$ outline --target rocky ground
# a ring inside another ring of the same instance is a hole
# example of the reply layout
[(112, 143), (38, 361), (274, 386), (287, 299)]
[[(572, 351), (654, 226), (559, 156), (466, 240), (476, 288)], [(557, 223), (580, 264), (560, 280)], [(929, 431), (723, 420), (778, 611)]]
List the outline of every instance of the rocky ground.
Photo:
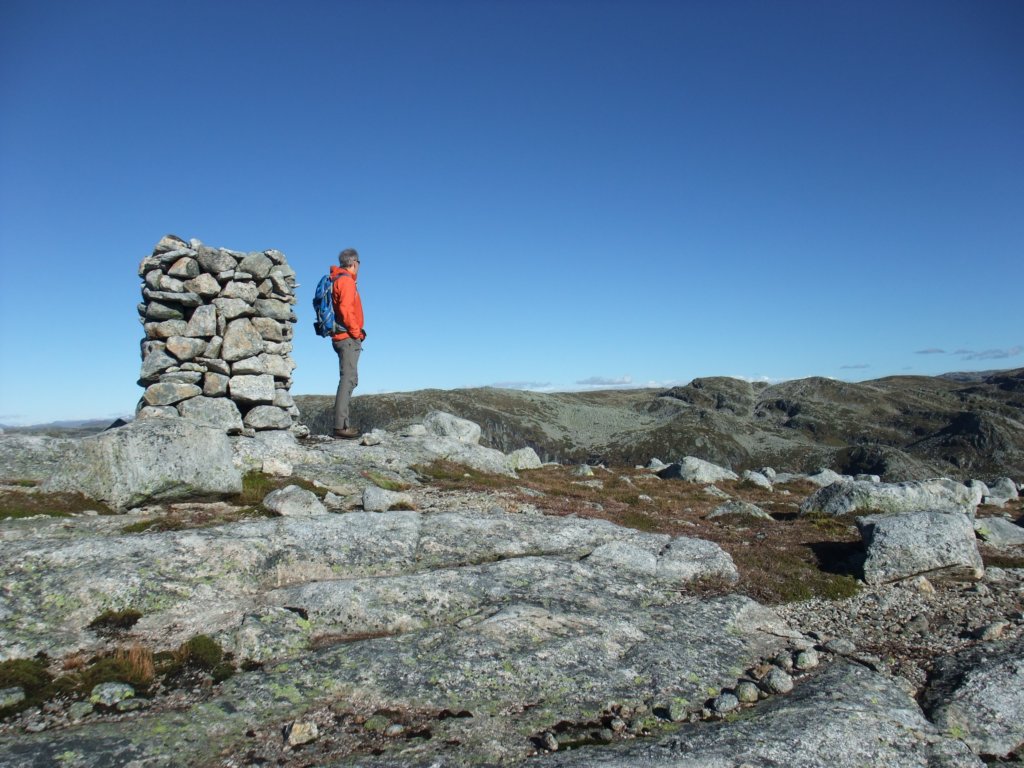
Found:
[[(203, 482), (240, 489), (222, 501), (184, 501), (162, 473), (144, 491), (138, 471), (70, 506), (69, 489), (52, 475), (89, 453), (66, 441), (0, 436), (0, 555), (5, 559), (0, 592), (0, 712), (0, 765), (128, 765), (281, 766), (554, 764), (559, 765), (969, 765), (1018, 763), (1024, 731), (1024, 546), (972, 543), (986, 566), (980, 579), (961, 562), (871, 585), (862, 580), (866, 546), (856, 520), (872, 508), (832, 516), (808, 511), (829, 476), (674, 478), (672, 470), (541, 466), (479, 446), (473, 430), (448, 422), (402, 434), (376, 433), (361, 444), (277, 436), (220, 443), (211, 434), (167, 460), (180, 478), (191, 459), (203, 464)], [(29, 706), (3, 703), (13, 689), (12, 662), (34, 659), (55, 679)], [(1020, 499), (977, 508), (979, 530), (1022, 517)], [(210, 472), (212, 454), (233, 456), (223, 475)], [(868, 492), (847, 478), (851, 505)], [(121, 627), (105, 613), (137, 611)], [(972, 494), (965, 488), (950, 496), (954, 506)], [(127, 690), (117, 674), (138, 674)], [(937, 505), (947, 490), (928, 487)]]

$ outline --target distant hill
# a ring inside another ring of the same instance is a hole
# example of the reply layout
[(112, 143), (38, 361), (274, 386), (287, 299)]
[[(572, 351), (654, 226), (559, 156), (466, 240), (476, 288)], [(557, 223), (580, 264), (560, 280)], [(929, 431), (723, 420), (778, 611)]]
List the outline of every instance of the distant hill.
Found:
[[(874, 473), (892, 481), (941, 475), (987, 479), (1005, 475), (1024, 480), (1024, 368), (973, 375), (895, 376), (855, 384), (817, 377), (769, 385), (722, 377), (699, 378), (681, 387), (560, 393), (539, 393), (491, 388), (420, 391), (354, 397), (352, 417), (363, 431), (378, 427), (392, 430), (419, 420), (432, 409), (444, 410), (480, 423), (486, 444), (507, 452), (529, 444), (547, 461), (646, 464), (653, 456), (667, 462), (689, 454), (741, 469), (771, 466), (780, 469), (810, 471), (825, 466), (847, 474)], [(302, 421), (315, 433), (328, 434), (331, 429), (333, 396), (297, 396)]]
[(26, 426), (16, 426), (0, 425), (0, 429), (9, 434), (24, 434), (45, 435), (59, 437), (82, 437), (98, 433), (114, 425), (126, 423), (127, 417), (123, 419), (97, 419), (65, 420)]

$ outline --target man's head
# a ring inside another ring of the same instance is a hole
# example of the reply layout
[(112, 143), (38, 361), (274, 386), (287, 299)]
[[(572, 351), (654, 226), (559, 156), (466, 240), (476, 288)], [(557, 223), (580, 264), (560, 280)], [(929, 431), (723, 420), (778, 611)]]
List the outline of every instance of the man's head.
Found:
[(358, 269), (360, 261), (358, 252), (355, 249), (349, 248), (342, 251), (339, 255), (338, 260), (341, 267), (355, 273)]

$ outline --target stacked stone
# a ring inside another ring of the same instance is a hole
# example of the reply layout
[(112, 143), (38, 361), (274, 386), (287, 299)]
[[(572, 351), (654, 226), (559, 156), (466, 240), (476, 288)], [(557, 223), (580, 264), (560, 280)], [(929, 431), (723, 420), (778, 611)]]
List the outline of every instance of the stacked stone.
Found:
[(137, 307), (146, 333), (141, 345), (142, 363), (139, 385), (146, 388), (137, 410), (137, 418), (184, 417), (225, 428), (230, 433), (254, 434), (258, 430), (289, 430), (299, 413), (289, 392), (295, 365), (291, 359), (296, 279), (283, 253), (275, 250), (246, 253), (209, 247), (194, 239), (187, 243), (174, 235), (165, 236), (139, 266), (144, 301)]

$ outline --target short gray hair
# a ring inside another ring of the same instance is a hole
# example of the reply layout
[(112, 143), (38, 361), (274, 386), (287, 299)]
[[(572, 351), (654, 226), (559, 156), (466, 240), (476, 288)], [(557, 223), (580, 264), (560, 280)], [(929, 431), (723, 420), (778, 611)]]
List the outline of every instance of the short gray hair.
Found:
[(339, 255), (338, 260), (341, 267), (346, 268), (350, 267), (355, 263), (359, 261), (359, 255), (357, 251), (351, 247), (342, 251)]

